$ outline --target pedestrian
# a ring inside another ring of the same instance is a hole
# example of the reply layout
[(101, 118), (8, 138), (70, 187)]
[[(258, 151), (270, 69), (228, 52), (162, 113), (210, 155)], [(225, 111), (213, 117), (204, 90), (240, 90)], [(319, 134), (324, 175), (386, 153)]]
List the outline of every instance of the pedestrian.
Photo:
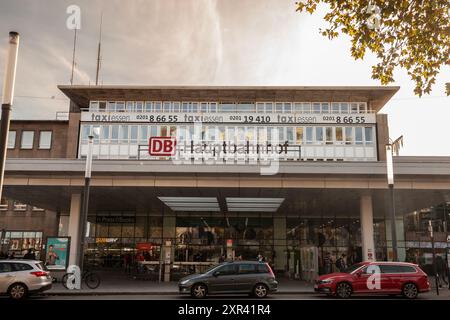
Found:
[(336, 260), (336, 266), (339, 270), (340, 272), (344, 272), (347, 268), (346, 255), (344, 254), (342, 254), (340, 258)]
[(225, 256), (223, 253), (219, 258), (219, 263), (221, 263), (225, 262), (226, 257)]
[(28, 249), (27, 253), (25, 254), (23, 258), (29, 260), (36, 260), (36, 257), (34, 251), (32, 249)]
[(328, 252), (327, 251), (323, 261), (324, 267), (324, 274), (327, 274), (332, 273), (332, 261), (331, 254)]
[(262, 262), (264, 261), (264, 258), (261, 253), (258, 253), (257, 260), (257, 261)]
[(438, 283), (439, 287), (442, 287), (442, 282), (444, 282), (447, 286), (448, 284), (448, 283), (446, 279), (447, 271), (446, 263), (445, 262), (443, 258), (439, 255), (438, 256), (437, 254), (435, 264), (436, 262), (436, 271), (438, 279)]

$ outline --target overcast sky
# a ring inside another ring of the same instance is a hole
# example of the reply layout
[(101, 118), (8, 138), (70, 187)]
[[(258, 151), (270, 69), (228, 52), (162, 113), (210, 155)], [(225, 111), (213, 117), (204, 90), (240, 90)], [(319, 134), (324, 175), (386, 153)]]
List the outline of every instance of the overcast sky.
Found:
[[(73, 43), (73, 31), (66, 28), (67, 6), (74, 4), (81, 8), (81, 29), (78, 33), (77, 62), (74, 84), (94, 84), (100, 15), (103, 10), (102, 68), (99, 81), (104, 84), (172, 85), (380, 85), (377, 81), (371, 79), (371, 66), (377, 62), (372, 55), (367, 55), (364, 61), (356, 61), (349, 55), (350, 42), (346, 36), (331, 41), (320, 35), (318, 29), (327, 25), (322, 19), (325, 12), (323, 7), (313, 15), (296, 13), (295, 0), (107, 0), (103, 1), (57, 0), (0, 0), (0, 89), (3, 85), (3, 77), (8, 35), (11, 29), (21, 34), (13, 115), (13, 119), (53, 119), (57, 111), (68, 110), (68, 99), (55, 87), (59, 84), (69, 84)], [(391, 137), (396, 138), (403, 133), (405, 144), (401, 155), (450, 155), (450, 98), (445, 96), (444, 82), (450, 82), (450, 69), (447, 65), (441, 72), (431, 95), (420, 98), (413, 95), (414, 85), (404, 71), (396, 71), (394, 84), (402, 88), (381, 112), (389, 114)]]

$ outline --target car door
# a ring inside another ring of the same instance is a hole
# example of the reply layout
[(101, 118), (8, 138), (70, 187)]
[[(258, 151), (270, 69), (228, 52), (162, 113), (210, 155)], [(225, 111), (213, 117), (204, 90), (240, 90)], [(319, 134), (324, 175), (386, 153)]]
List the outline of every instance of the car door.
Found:
[(354, 276), (353, 288), (355, 293), (379, 293), (384, 292), (391, 287), (390, 278), (383, 274), (383, 266), (379, 264), (373, 264), (373, 263), (363, 268), (360, 272), (355, 273)]
[(10, 285), (14, 282), (15, 278), (15, 273), (12, 268), (12, 264), (8, 262), (1, 262), (0, 265), (0, 293), (6, 293), (6, 292)]
[(235, 290), (236, 265), (234, 264), (228, 264), (221, 267), (214, 271), (207, 281), (208, 285), (208, 289), (210, 293), (229, 292)]
[(239, 266), (238, 267), (236, 279), (236, 287), (237, 291), (242, 292), (251, 292), (255, 283), (255, 281), (259, 278), (257, 272), (257, 265), (255, 264), (251, 264), (241, 263), (237, 265)]

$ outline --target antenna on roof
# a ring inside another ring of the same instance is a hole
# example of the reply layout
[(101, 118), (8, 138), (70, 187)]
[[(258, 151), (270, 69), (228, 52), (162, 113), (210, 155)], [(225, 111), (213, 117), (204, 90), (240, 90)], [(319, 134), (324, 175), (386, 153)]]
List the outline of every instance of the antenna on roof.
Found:
[(96, 79), (95, 84), (98, 85), (99, 74), (100, 70), (101, 56), (101, 50), (102, 32), (102, 28), (103, 12), (101, 12), (100, 27), (99, 36), (98, 51), (97, 60), (96, 75)]
[(75, 66), (75, 57), (76, 51), (77, 33), (77, 27), (75, 27), (74, 30), (74, 40), (73, 51), (72, 66), (71, 73), (70, 84), (73, 85), (74, 72)]

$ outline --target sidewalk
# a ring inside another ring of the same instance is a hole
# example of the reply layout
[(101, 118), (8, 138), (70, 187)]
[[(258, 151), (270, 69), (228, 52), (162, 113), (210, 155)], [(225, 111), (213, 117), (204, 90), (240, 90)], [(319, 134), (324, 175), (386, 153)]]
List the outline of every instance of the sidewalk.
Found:
[[(111, 274), (103, 273), (100, 274), (101, 280), (100, 286), (96, 289), (90, 289), (83, 285), (81, 290), (69, 290), (63, 287), (61, 283), (54, 283), (52, 289), (44, 292), (44, 295), (129, 295), (171, 295), (178, 294), (178, 289), (177, 282), (161, 282), (145, 280), (134, 280), (130, 275), (117, 273)], [(279, 285), (278, 293), (287, 294), (309, 294), (314, 293), (313, 284), (303, 281), (296, 280), (278, 279)]]

